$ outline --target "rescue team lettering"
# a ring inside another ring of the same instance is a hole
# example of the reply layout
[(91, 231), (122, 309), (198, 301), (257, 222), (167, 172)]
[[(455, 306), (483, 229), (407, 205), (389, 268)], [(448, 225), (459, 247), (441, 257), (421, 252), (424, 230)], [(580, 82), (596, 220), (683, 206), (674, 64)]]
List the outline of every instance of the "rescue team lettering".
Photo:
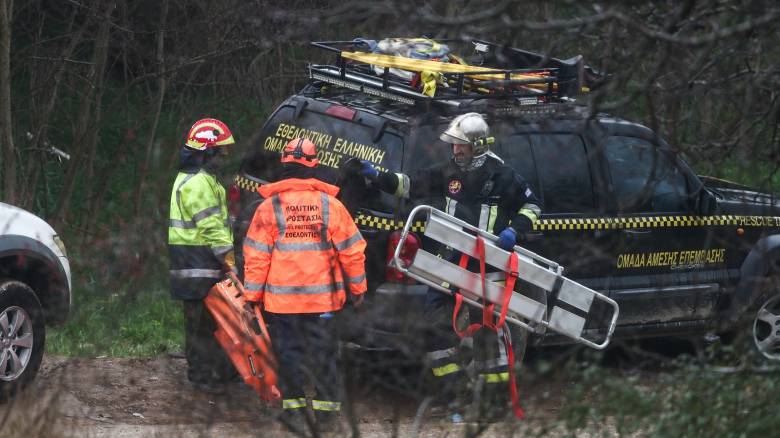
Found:
[(275, 136), (281, 138), (288, 140), (288, 141), (295, 138), (307, 138), (319, 146), (326, 147), (331, 143), (332, 136), (324, 133), (295, 126), (282, 123), (280, 123), (276, 131)]
[[(319, 205), (290, 205), (285, 207), (285, 218), (288, 225), (285, 231), (284, 237), (289, 238), (316, 238), (320, 237), (321, 231), (322, 218)], [(303, 222), (297, 224), (294, 222)]]
[(318, 147), (317, 155), (321, 165), (339, 169), (342, 160), (346, 161), (345, 155), (370, 161), (376, 165), (377, 169), (387, 172), (388, 168), (381, 166), (385, 156), (385, 150), (337, 137), (332, 148), (331, 147), (333, 136), (328, 134), (280, 122), (273, 136), (268, 136), (264, 141), (264, 150), (274, 152), (281, 152), (289, 140), (302, 137), (313, 141)]
[(385, 151), (373, 147), (339, 138), (338, 137), (332, 151), (335, 152), (349, 155), (376, 163), (380, 163), (384, 160)]
[(631, 253), (618, 255), (616, 266), (620, 269), (652, 267), (661, 267), (668, 266), (672, 269), (688, 268), (713, 264), (725, 263), (725, 248), (707, 250), (687, 250), (664, 252), (642, 253)]
[(749, 216), (743, 216), (738, 218), (737, 224), (744, 226), (780, 226), (780, 217)]

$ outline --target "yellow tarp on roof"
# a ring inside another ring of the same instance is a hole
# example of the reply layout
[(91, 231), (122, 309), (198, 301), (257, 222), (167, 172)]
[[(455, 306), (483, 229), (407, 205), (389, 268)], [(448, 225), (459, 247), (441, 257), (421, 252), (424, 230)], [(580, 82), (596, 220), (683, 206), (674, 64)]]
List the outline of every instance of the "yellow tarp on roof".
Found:
[[(497, 73), (492, 73), (478, 74), (481, 72), (495, 71), (496, 69), (435, 61), (409, 58), (400, 56), (361, 52), (341, 52), (341, 56), (344, 58), (381, 67), (396, 68), (411, 71), (420, 72), (451, 73), (477, 73), (468, 75), (471, 78), (481, 80), (501, 80), (505, 79), (505, 75)], [(511, 75), (511, 79), (515, 80), (532, 79), (536, 79), (546, 77), (545, 73), (531, 74), (516, 73)], [(546, 89), (547, 84), (526, 84), (525, 87)]]

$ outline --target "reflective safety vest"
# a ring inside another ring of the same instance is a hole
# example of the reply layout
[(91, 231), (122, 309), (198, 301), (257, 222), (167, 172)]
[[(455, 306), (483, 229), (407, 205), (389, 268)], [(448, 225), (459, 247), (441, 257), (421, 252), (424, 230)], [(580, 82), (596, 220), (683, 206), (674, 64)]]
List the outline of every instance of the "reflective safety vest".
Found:
[(193, 173), (179, 172), (173, 186), (170, 203), (170, 215), (168, 232), (171, 290), (174, 299), (202, 299), (213, 285), (220, 279), (223, 260), (226, 254), (233, 249), (233, 239), (228, 219), (225, 190), (213, 175), (202, 169)]
[(322, 313), (341, 309), (346, 299), (345, 289), (356, 295), (364, 293), (367, 289), (364, 252), (366, 245), (353, 220), (342, 203), (335, 198), (339, 188), (315, 179), (298, 179), (293, 178), (262, 186), (258, 190), (265, 200), (257, 209), (247, 233), (243, 248), (246, 292), (248, 300), (263, 301), (265, 310), (274, 313)]

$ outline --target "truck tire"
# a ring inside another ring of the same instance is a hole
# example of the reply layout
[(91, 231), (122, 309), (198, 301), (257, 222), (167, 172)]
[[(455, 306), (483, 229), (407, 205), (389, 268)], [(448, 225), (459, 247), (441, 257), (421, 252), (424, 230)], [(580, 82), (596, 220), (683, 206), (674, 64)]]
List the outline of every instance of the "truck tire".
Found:
[(41, 305), (33, 290), (25, 284), (17, 280), (0, 280), (0, 402), (5, 401), (22, 389), (35, 377), (40, 366), (44, 350), (45, 336), (45, 323)]
[(743, 335), (746, 339), (748, 344), (746, 346), (753, 355), (762, 361), (770, 361), (780, 366), (780, 278), (773, 275), (768, 283), (768, 289), (751, 309), (750, 318), (745, 326)]

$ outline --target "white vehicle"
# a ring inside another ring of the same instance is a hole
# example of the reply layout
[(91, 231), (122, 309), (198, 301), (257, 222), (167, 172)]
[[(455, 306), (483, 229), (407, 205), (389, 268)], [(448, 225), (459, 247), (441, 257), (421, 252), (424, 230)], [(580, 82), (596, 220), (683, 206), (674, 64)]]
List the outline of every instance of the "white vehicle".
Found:
[(37, 373), (43, 356), (46, 324), (61, 324), (67, 319), (71, 304), (71, 271), (64, 244), (51, 226), (42, 219), (27, 211), (4, 203), (0, 203), (0, 401), (5, 400), (29, 383)]

